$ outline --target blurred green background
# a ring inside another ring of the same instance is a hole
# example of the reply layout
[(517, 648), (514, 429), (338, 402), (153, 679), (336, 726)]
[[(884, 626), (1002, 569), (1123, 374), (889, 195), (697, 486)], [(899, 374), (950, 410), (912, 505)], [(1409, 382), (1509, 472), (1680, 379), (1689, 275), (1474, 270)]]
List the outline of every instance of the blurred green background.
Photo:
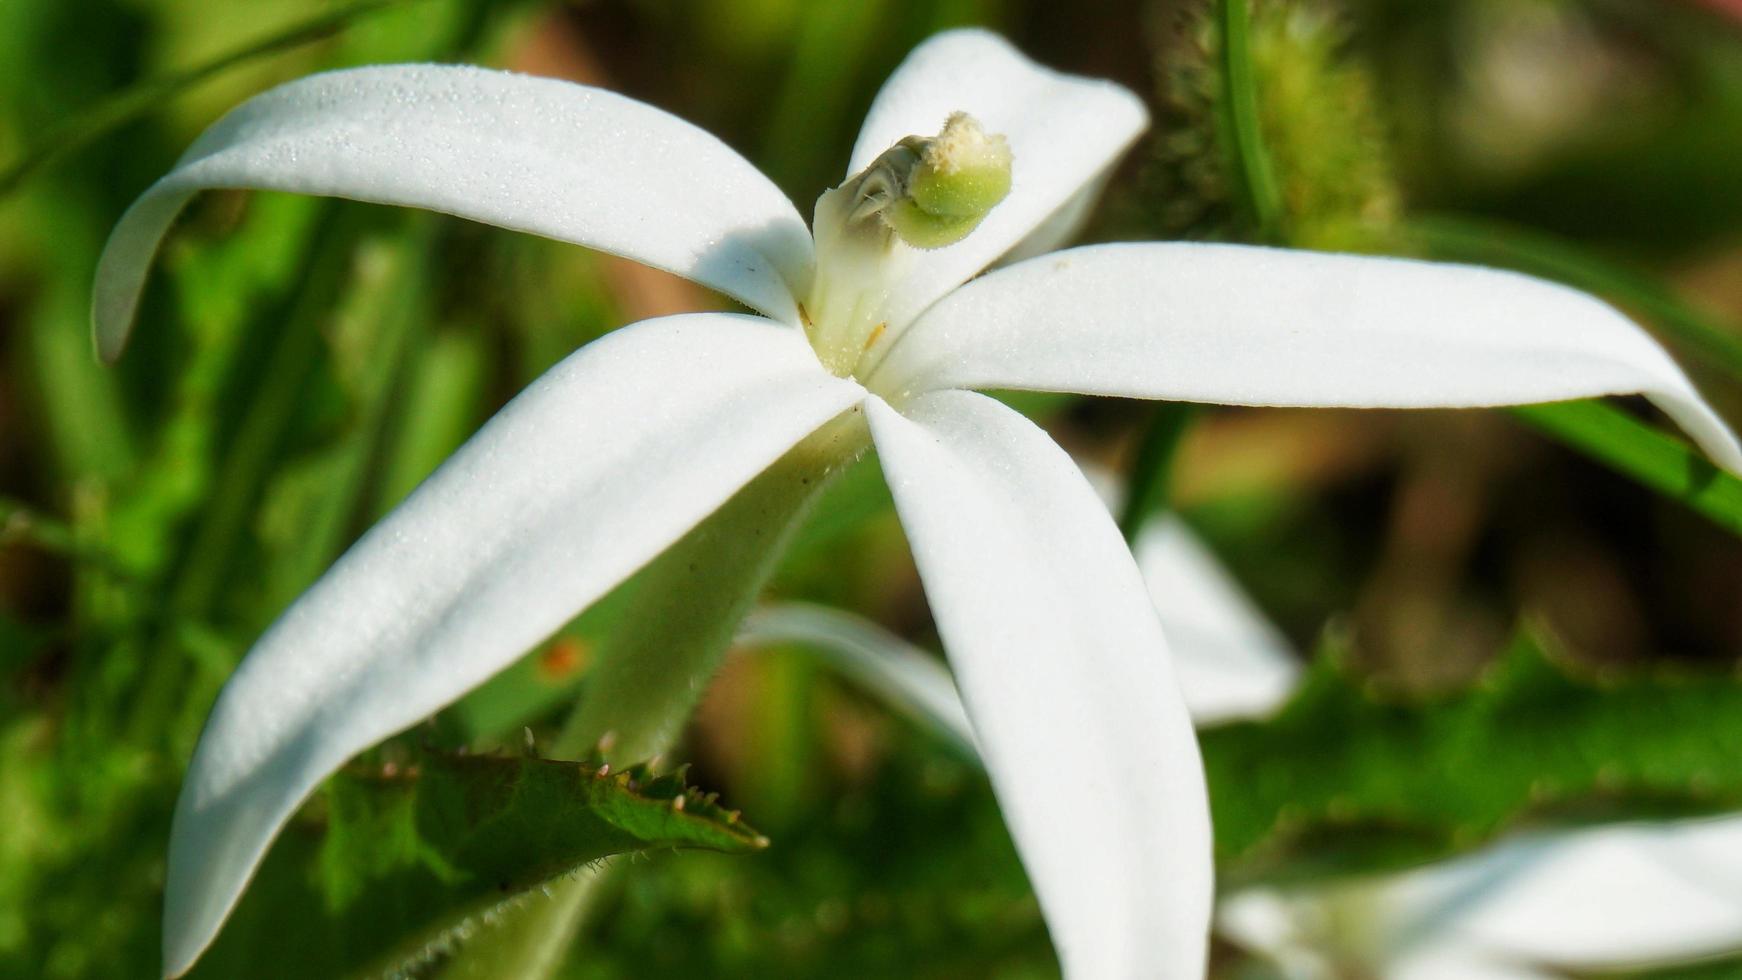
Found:
[[(0, 976), (147, 976), (156, 970), (167, 820), (187, 757), (218, 688), (263, 625), (514, 392), (576, 346), (632, 319), (724, 304), (683, 281), (574, 248), (427, 214), (266, 194), (207, 193), (189, 210), (158, 261), (131, 352), (114, 369), (91, 354), (86, 304), (98, 249), (124, 208), (223, 110), (272, 84), (325, 68), (413, 59), (474, 62), (610, 86), (718, 132), (801, 203), (839, 181), (858, 122), (881, 81), (914, 43), (947, 26), (987, 24), (1047, 65), (1121, 81), (1149, 99), (1157, 126), (1115, 175), (1089, 239), (1213, 238), (1478, 261), (1560, 278), (1614, 299), (1665, 340), (1728, 419), (1742, 417), (1742, 9), (1726, 0), (1257, 0), (1242, 33), (1224, 30), (1226, 6), (1188, 0), (941, 0), (636, 2), (9, 0), (0, 6)], [(1303, 700), (1278, 719), (1205, 734), (1224, 882), (1279, 880), (1392, 866), (1463, 849), (1523, 825), (1742, 809), (1742, 483), (1704, 468), (1642, 403), (1505, 412), (1300, 412), (1031, 398), (1020, 402), (1075, 452), (1141, 487), (1128, 524), (1161, 507), (1182, 513), (1316, 665)], [(1039, 915), (982, 776), (938, 734), (921, 730), (794, 650), (731, 659), (681, 750), (692, 783), (718, 793), (774, 842), (756, 855), (662, 854), (632, 863), (595, 896), (559, 976), (1049, 976), (1057, 972)], [(776, 577), (775, 592), (856, 611), (933, 650), (937, 642), (894, 514), (870, 460), (833, 488)], [(554, 731), (612, 614), (611, 603), (386, 752), (512, 746)], [(208, 975), (303, 975), (243, 949)], [(274, 924), (299, 942), (322, 942), (314, 916)], [(1219, 972), (1259, 976), (1237, 949), (1217, 948)], [(462, 975), (438, 952), (417, 975)], [(1250, 72), (1226, 71), (1234, 44), (1250, 54)], [(1243, 97), (1258, 109), (1243, 125), (1228, 108)]]

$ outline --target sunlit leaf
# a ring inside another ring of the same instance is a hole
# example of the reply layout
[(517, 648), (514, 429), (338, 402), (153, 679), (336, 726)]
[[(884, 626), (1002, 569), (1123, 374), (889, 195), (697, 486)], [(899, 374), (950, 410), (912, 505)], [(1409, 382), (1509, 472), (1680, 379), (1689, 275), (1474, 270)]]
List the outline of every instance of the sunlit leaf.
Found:
[(1217, 827), (1217, 845), (1230, 881), (1379, 869), (1427, 860), (1471, 847), (1525, 822), (1602, 820), (1713, 812), (1742, 807), (1742, 768), (1734, 748), (1742, 739), (1742, 682), (1732, 674), (1669, 672), (1598, 678), (1580, 676), (1551, 659), (1540, 636), (1526, 629), (1472, 690), (1419, 704), (1389, 700), (1344, 666), (1334, 646), (1319, 657), (1296, 697), (1270, 722), (1237, 724), (1201, 733)]
[(611, 855), (681, 847), (740, 853), (766, 847), (767, 839), (675, 774), (655, 776), (641, 766), (617, 772), (549, 760), (425, 754), (409, 765), (348, 771), (331, 781), (321, 799), (280, 836), (221, 936), (195, 970), (194, 976), (329, 977), (385, 975), (414, 963), (437, 961), (483, 917), (540, 899), (540, 886)]

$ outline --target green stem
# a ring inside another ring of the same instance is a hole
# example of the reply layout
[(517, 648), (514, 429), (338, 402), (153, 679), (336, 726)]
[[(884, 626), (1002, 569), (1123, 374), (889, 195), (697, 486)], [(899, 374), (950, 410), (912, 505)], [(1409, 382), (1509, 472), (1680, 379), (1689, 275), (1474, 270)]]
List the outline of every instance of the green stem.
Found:
[(1197, 414), (1197, 406), (1191, 403), (1163, 402), (1156, 404), (1149, 424), (1142, 436), (1128, 479), (1128, 494), (1120, 515), (1119, 526), (1127, 541), (1133, 541), (1144, 523), (1152, 516), (1167, 509), (1171, 494), (1174, 457), (1185, 433)]
[(861, 453), (868, 438), (861, 412), (856, 409), (831, 422), (789, 452), (635, 577), (633, 600), (603, 646), (580, 705), (553, 746), (552, 755), (566, 759), (597, 751), (609, 761), (641, 762), (667, 752), (679, 734), (706, 683), (719, 664), (737, 628), (824, 484)]
[(1220, 43), (1220, 106), (1219, 123), (1225, 151), (1232, 164), (1234, 183), (1262, 242), (1276, 242), (1282, 240), (1283, 204), (1281, 191), (1265, 146), (1261, 124), (1256, 76), (1249, 37), (1249, 0), (1217, 0), (1217, 21)]

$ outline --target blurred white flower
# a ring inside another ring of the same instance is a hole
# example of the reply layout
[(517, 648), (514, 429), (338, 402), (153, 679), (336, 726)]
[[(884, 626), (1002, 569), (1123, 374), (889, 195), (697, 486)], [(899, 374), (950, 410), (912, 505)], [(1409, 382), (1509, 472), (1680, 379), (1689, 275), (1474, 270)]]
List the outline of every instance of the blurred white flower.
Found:
[(1369, 976), (1400, 980), (1546, 980), (1565, 975), (1664, 967), (1742, 950), (1742, 816), (1651, 824), (1630, 824), (1521, 836), (1464, 857), (1406, 872), (1311, 888), (1245, 890), (1221, 903), (1217, 928), (1229, 938), (1272, 961), (1288, 980), (1328, 980)]
[[(471, 68), (427, 65), (366, 68), (314, 76), (264, 93), (222, 118), (121, 219), (102, 258), (94, 294), (95, 342), (106, 359), (121, 353), (151, 257), (183, 204), (202, 188), (266, 188), (428, 208), (624, 255), (716, 288), (766, 316), (702, 313), (638, 322), (585, 347), (531, 385), (350, 551), (261, 637), (221, 694), (190, 766), (172, 831), (165, 918), (165, 970), (183, 972), (214, 937), (273, 836), (318, 783), (354, 753), (452, 701), (519, 656), (666, 548), (807, 435), (843, 414), (862, 413), (889, 480), (994, 786), (1068, 974), (1077, 977), (1201, 976), (1211, 909), (1210, 835), (1200, 763), (1150, 600), (1122, 539), (1069, 458), (1035, 425), (973, 389), (1019, 388), (1258, 405), (1472, 407), (1638, 392), (1656, 401), (1724, 467), (1742, 471), (1742, 450), (1667, 355), (1638, 327), (1590, 296), (1525, 277), (1477, 268), (1222, 245), (1123, 243), (1042, 254), (1069, 234), (1093, 188), (1147, 123), (1141, 102), (1119, 86), (1048, 72), (985, 32), (945, 33), (916, 49), (878, 95), (852, 154), (848, 181), (819, 200), (813, 229), (769, 180), (717, 139), (662, 111), (604, 90)], [(1006, 255), (1037, 255), (968, 281)]]

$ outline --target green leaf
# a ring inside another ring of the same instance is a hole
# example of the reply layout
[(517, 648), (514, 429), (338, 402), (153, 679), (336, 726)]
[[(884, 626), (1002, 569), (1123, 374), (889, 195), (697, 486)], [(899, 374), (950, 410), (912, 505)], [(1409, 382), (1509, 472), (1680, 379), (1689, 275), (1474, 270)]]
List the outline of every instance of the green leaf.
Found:
[(343, 773), (330, 781), (322, 798), (280, 836), (217, 942), (197, 966), (195, 976), (305, 977), (390, 975), (437, 962), (484, 917), (495, 917), (511, 906), (538, 902), (540, 887), (611, 855), (684, 847), (740, 854), (765, 848), (768, 840), (713, 800), (686, 785), (682, 773), (655, 776), (642, 766), (617, 771), (549, 760), (424, 754), (412, 764)]
[(1742, 807), (1742, 767), (1734, 748), (1742, 739), (1742, 684), (1734, 675), (1662, 671), (1618, 678), (1577, 676), (1550, 659), (1540, 638), (1526, 629), (1472, 690), (1424, 703), (1394, 703), (1342, 666), (1335, 647), (1320, 655), (1295, 698), (1269, 722), (1236, 724), (1201, 733), (1214, 806), (1218, 852), (1230, 881), (1289, 878), (1387, 868), (1443, 857), (1526, 822), (1565, 822), (1703, 813)]
[(1742, 480), (1719, 469), (1685, 441), (1651, 426), (1615, 407), (1596, 400), (1516, 407), (1511, 410), (1516, 417), (1603, 464), (1700, 513), (1732, 532), (1742, 534)]

